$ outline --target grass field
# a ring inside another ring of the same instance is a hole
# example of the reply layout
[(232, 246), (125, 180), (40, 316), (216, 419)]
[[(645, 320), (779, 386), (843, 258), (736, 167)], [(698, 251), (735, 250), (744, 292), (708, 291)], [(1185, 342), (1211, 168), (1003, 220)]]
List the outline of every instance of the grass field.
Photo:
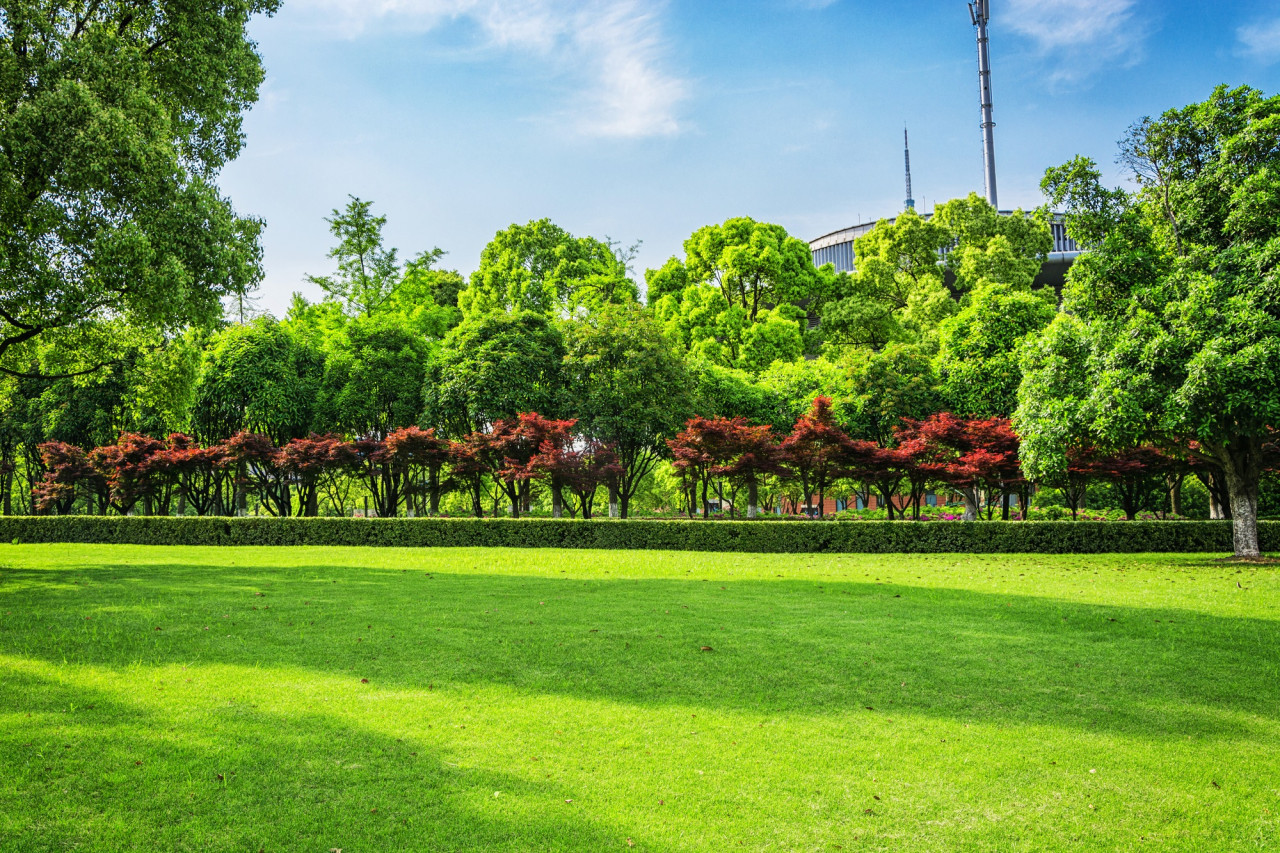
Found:
[(1280, 572), (1197, 557), (828, 556), (476, 550), (199, 549), (110, 546), (0, 546), (0, 851), (544, 851), (817, 851), (1280, 850)]

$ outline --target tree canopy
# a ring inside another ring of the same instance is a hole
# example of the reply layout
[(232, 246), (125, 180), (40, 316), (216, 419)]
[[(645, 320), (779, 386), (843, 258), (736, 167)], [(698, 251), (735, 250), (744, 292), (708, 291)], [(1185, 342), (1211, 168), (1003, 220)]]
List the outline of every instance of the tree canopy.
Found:
[[(145, 4), (25, 0), (7, 3), (0, 19), (0, 260), (0, 372), (42, 374), (92, 371), (137, 343), (174, 333), (188, 325), (211, 326), (221, 315), (221, 299), (253, 289), (261, 276), (260, 221), (239, 216), (214, 183), (219, 170), (243, 147), (242, 115), (256, 101), (264, 70), (246, 28), (254, 15), (275, 13), (279, 0), (165, 0)], [(40, 353), (57, 353), (54, 363), (41, 362)], [(55, 344), (55, 349), (37, 350), (35, 342)]]

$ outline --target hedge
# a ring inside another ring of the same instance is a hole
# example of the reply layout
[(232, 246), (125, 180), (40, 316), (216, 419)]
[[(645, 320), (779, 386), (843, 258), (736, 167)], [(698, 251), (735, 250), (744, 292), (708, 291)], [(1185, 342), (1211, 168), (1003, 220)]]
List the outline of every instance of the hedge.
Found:
[[(96, 543), (162, 545), (478, 547), (644, 549), (722, 552), (799, 553), (1070, 553), (1231, 552), (1231, 523), (1218, 521), (1092, 522), (857, 522), (761, 521), (478, 519), (212, 518), (62, 516), (58, 517), (0, 517), (0, 542), (33, 543)], [(1280, 551), (1280, 522), (1261, 522), (1260, 533), (1263, 551)]]

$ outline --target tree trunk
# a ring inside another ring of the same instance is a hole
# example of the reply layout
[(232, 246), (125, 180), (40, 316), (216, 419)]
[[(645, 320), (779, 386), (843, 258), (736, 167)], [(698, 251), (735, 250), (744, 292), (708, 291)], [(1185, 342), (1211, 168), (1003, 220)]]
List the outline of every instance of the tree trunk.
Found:
[(429, 472), (428, 486), (429, 490), (429, 514), (434, 517), (439, 515), (440, 489), (439, 471), (438, 467), (433, 465)]
[(1003, 521), (1010, 521), (1010, 495), (1006, 490), (1002, 495), (1001, 501), (1002, 505), (1002, 513), (1001, 517)]
[(708, 488), (708, 481), (704, 478), (702, 482), (701, 492), (702, 508), (702, 515), (704, 520), (709, 519), (710, 515)]
[(553, 518), (559, 519), (563, 517), (563, 504), (562, 487), (558, 484), (553, 482), (551, 486), (552, 500), (552, 512)]
[(619, 491), (620, 499), (620, 516), (623, 520), (629, 518), (629, 506), (631, 495), (625, 488)]
[(976, 487), (960, 488), (964, 503), (963, 521), (973, 522), (978, 520), (978, 504), (977, 491)]
[(1166, 478), (1166, 484), (1168, 488), (1170, 514), (1174, 516), (1181, 516), (1182, 502), (1182, 493), (1183, 477), (1171, 475)]
[(1256, 559), (1261, 557), (1259, 542), (1257, 513), (1261, 470), (1260, 460), (1261, 452), (1260, 442), (1256, 442), (1260, 446), (1234, 447), (1225, 448), (1217, 455), (1222, 458), (1233, 524), (1234, 556), (1247, 559)]
[(609, 518), (619, 518), (619, 495), (617, 485), (612, 484), (608, 486), (609, 502)]
[(752, 480), (747, 483), (748, 498), (747, 519), (753, 519), (757, 518), (759, 509), (758, 504), (758, 485), (756, 481)]

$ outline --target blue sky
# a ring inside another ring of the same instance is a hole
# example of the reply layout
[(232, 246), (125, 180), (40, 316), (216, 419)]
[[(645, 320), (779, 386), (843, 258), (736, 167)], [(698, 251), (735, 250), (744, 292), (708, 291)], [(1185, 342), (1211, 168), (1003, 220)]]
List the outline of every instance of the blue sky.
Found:
[[(330, 236), (322, 219), (351, 193), (370, 200), (388, 217), (388, 241), (407, 256), (436, 245), (449, 252), (444, 265), (470, 273), (488, 239), (509, 224), (547, 216), (573, 233), (642, 244), (635, 274), (664, 262), (695, 228), (741, 214), (779, 223), (803, 239), (899, 211), (904, 196), (901, 143), (902, 124), (911, 126), (915, 196), (921, 208), (982, 187), (975, 48), (964, 0), (740, 0), (736, 2), (673, 0), (285, 0), (281, 13), (252, 26), (268, 71), (261, 101), (246, 120), (247, 148), (220, 181), (240, 211), (267, 220), (262, 307), (280, 313), (294, 290), (315, 296), (304, 275), (329, 272)], [(1273, 0), (1205, 3), (1173, 0), (993, 0), (992, 52), (1001, 207), (1036, 206), (1042, 171), (1081, 152), (1114, 172), (1115, 142), (1135, 119), (1205, 98), (1217, 82), (1280, 91), (1280, 4)]]

